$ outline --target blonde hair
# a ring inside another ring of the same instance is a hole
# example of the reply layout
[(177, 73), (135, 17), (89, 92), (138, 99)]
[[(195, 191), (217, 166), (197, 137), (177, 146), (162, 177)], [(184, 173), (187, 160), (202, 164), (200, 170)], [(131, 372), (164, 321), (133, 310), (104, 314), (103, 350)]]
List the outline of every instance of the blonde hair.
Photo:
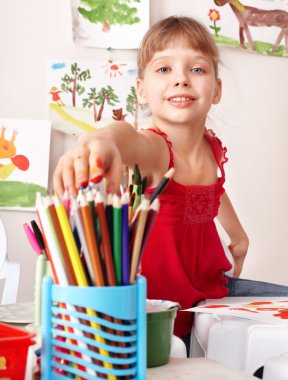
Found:
[(218, 72), (219, 54), (218, 49), (212, 37), (207, 28), (198, 21), (189, 17), (183, 17), (172, 16), (159, 21), (150, 28), (146, 33), (141, 43), (137, 58), (138, 70), (138, 78), (143, 79), (146, 66), (151, 60), (155, 52), (164, 50), (176, 40), (183, 43), (186, 46), (205, 53), (210, 57), (213, 63), (215, 72), (215, 77), (218, 78)]

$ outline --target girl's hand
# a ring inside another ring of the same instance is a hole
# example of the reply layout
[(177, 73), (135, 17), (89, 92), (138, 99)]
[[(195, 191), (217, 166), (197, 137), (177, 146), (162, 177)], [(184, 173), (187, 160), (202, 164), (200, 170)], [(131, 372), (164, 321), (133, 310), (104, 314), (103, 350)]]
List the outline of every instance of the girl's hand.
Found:
[(104, 177), (106, 178), (107, 192), (113, 192), (118, 191), (121, 179), (122, 165), (121, 157), (116, 145), (106, 139), (97, 138), (94, 133), (79, 139), (77, 144), (64, 154), (59, 160), (54, 173), (53, 180), (53, 185), (54, 189), (61, 198), (64, 194), (64, 190), (68, 190), (68, 193), (76, 195), (79, 188), (88, 186), (89, 181), (96, 183), (100, 181)]
[(240, 274), (241, 274), (244, 261), (247, 254), (248, 248), (249, 243), (247, 239), (242, 241), (236, 242), (231, 242), (231, 244), (227, 247), (230, 249), (233, 259), (233, 269), (234, 269), (233, 273), (233, 277), (239, 278)]

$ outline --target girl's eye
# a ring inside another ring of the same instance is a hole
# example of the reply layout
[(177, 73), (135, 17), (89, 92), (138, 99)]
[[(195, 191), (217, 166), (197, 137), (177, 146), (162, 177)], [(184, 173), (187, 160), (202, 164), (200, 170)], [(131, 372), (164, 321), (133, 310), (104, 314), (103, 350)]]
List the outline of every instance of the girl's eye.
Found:
[(196, 74), (200, 74), (204, 73), (204, 70), (202, 68), (198, 67), (194, 68), (191, 70), (191, 71)]
[(170, 71), (168, 67), (162, 67), (156, 71), (158, 71), (158, 72), (162, 73), (166, 73)]

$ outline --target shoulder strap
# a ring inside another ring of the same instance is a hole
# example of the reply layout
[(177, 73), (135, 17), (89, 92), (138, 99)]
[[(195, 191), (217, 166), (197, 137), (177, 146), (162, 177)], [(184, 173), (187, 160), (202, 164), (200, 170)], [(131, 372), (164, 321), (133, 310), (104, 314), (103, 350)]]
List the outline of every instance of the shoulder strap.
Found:
[(226, 156), (227, 148), (223, 146), (221, 141), (215, 134), (211, 129), (206, 129), (204, 133), (204, 135), (207, 140), (210, 144), (213, 153), (216, 161), (220, 169), (222, 177), (225, 178), (224, 164), (229, 160)]
[(148, 128), (144, 130), (148, 130), (154, 133), (159, 135), (159, 136), (163, 137), (167, 145), (169, 152), (170, 161), (169, 159), (169, 165), (168, 169), (171, 169), (169, 168), (174, 167), (174, 159), (172, 147), (172, 144), (170, 140), (168, 140), (167, 134), (158, 129), (150, 128)]

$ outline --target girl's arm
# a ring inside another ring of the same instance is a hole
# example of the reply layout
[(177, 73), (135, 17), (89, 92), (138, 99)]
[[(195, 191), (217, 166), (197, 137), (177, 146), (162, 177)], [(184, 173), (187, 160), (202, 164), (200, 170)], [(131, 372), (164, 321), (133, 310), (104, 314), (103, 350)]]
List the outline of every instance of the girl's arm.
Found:
[(77, 143), (60, 158), (56, 167), (53, 178), (53, 184), (54, 190), (62, 197), (65, 188), (72, 194), (76, 195), (76, 190), (83, 186), (87, 186), (89, 180), (97, 182), (105, 175), (107, 186), (107, 190), (113, 192), (119, 189), (123, 164), (133, 167), (136, 162), (143, 171), (146, 171), (149, 176), (148, 168), (156, 168), (159, 160), (159, 140), (156, 140), (151, 134), (139, 133), (129, 124), (125, 122), (115, 122), (100, 129), (84, 134), (78, 139)]
[(239, 277), (241, 273), (245, 257), (246, 256), (249, 244), (249, 240), (247, 235), (240, 222), (236, 213), (228, 196), (226, 192), (221, 196), (221, 201), (218, 213), (218, 219), (220, 223), (229, 237), (231, 242), (229, 248), (232, 254), (234, 263), (234, 270), (233, 277)]

